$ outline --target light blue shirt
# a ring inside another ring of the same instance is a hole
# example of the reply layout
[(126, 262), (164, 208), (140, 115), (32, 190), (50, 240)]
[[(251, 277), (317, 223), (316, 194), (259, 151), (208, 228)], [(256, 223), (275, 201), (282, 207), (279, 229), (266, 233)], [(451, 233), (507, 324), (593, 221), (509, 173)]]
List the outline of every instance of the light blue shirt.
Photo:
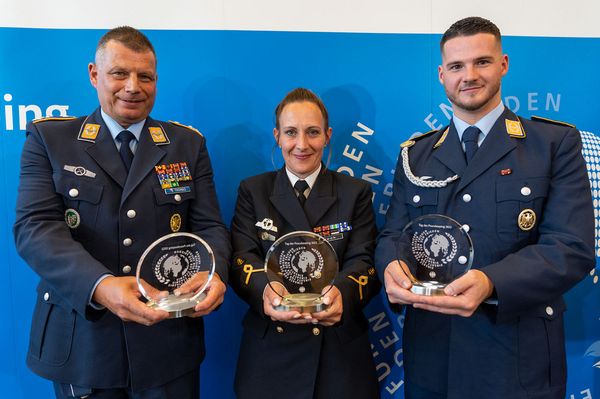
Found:
[(117, 136), (121, 131), (126, 130), (130, 131), (134, 135), (136, 140), (132, 140), (130, 143), (130, 148), (134, 155), (140, 138), (143, 127), (145, 123), (146, 119), (131, 125), (126, 129), (120, 125), (113, 119), (101, 109), (101, 116), (109, 130), (117, 148), (119, 151), (121, 143), (117, 140)]
[(505, 107), (501, 101), (494, 109), (478, 121), (475, 124), (471, 125), (457, 117), (455, 114), (453, 117), (453, 122), (457, 131), (459, 140), (460, 140), (464, 151), (465, 148), (462, 142), (462, 136), (465, 130), (470, 126), (475, 126), (479, 128), (481, 132), (478, 139), (478, 146), (480, 146), (486, 137), (497, 120), (504, 111)]

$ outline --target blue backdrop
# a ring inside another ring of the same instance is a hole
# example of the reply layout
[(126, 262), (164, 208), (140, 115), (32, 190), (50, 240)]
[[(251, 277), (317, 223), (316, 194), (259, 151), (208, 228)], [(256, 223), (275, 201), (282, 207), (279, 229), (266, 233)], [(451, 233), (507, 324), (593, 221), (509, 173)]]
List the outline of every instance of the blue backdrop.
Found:
[[(157, 100), (152, 116), (157, 119), (174, 120), (193, 125), (207, 136), (222, 212), (227, 224), (231, 219), (238, 183), (242, 178), (274, 168), (271, 164), (273, 109), (286, 92), (297, 86), (309, 87), (321, 95), (329, 109), (333, 131), (331, 167), (370, 181), (375, 192), (373, 204), (381, 226), (387, 207), (399, 144), (412, 134), (445, 125), (451, 116), (450, 106), (437, 79), (439, 35), (258, 32), (236, 31), (147, 31), (157, 50), (159, 75)], [(26, 121), (50, 114), (86, 115), (92, 112), (99, 102), (87, 76), (87, 63), (93, 60), (95, 45), (104, 31), (0, 28), (0, 152), (2, 193), (0, 199), (0, 243), (5, 260), (0, 267), (6, 302), (0, 317), (0, 388), (11, 398), (51, 397), (51, 385), (28, 371), (24, 364), (37, 277), (15, 253), (11, 229), (13, 224), (20, 154)], [(600, 115), (598, 111), (600, 39), (505, 37), (504, 49), (510, 58), (510, 69), (502, 87), (506, 105), (523, 116), (538, 115), (573, 123), (583, 130), (600, 133)], [(600, 394), (600, 285), (597, 272), (593, 272), (567, 295), (566, 333), (569, 362), (568, 399), (589, 399)], [(232, 383), (245, 305), (230, 291), (222, 309), (207, 318), (208, 355), (202, 367), (202, 390), (205, 398), (233, 398)], [(391, 313), (381, 295), (365, 310), (370, 320), (374, 356), (384, 398), (401, 397), (403, 380), (401, 330), (403, 315)], [(595, 178), (600, 144), (593, 134), (586, 143), (591, 177)], [(280, 154), (274, 162), (281, 165)]]

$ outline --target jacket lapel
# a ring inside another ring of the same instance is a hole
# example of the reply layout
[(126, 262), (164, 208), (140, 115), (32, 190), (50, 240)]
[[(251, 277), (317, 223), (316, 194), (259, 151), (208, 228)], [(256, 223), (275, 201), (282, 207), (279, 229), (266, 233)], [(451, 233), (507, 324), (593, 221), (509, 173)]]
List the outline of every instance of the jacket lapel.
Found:
[(495, 123), (480, 147), (475, 154), (469, 165), (465, 170), (463, 175), (459, 181), (457, 191), (461, 190), (483, 173), (509, 152), (513, 150), (516, 146), (515, 140), (508, 135), (506, 127), (506, 119), (518, 121), (518, 117), (507, 108)]
[(333, 194), (334, 189), (333, 184), (333, 177), (330, 171), (323, 167), (305, 203), (304, 209), (309, 222), (311, 226), (316, 226), (317, 223), (336, 201), (336, 198)]
[(155, 144), (151, 137), (149, 130), (150, 127), (157, 127), (162, 128), (159, 123), (148, 117), (142, 131), (136, 151), (124, 188), (122, 198), (122, 203), (127, 198), (142, 181), (154, 168), (154, 167), (165, 155), (167, 152)]
[(433, 150), (433, 156), (437, 159), (454, 173), (460, 176), (462, 175), (467, 165), (461, 143), (458, 138), (458, 134), (453, 122), (448, 126), (449, 131), (444, 141), (439, 148)]
[(100, 125), (100, 129), (94, 142), (89, 145), (85, 151), (93, 158), (100, 168), (106, 172), (116, 183), (123, 187), (127, 178), (127, 172), (116, 147), (115, 143), (109, 130), (102, 119), (99, 107), (83, 124), (91, 123)]
[(303, 209), (301, 207), (294, 190), (286, 174), (285, 167), (278, 171), (275, 180), (273, 191), (270, 197), (270, 200), (279, 213), (294, 230), (311, 231), (310, 224)]

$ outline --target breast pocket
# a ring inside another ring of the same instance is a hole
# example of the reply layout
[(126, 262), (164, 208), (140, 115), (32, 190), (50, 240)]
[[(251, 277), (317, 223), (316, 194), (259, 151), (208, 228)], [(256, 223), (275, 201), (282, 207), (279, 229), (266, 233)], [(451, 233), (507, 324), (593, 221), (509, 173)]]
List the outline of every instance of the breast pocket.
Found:
[(408, 186), (405, 192), (405, 201), (411, 220), (419, 216), (433, 213), (437, 213), (438, 197), (438, 189), (418, 187), (419, 186)]
[(72, 233), (75, 238), (80, 237), (93, 236), (95, 229), (98, 214), (104, 187), (96, 182), (87, 181), (82, 177), (67, 176), (56, 172), (53, 176), (56, 192), (62, 196), (64, 202), (66, 223), (72, 229)]
[[(193, 186), (185, 186), (191, 191), (172, 194), (166, 194), (164, 190), (159, 187), (153, 188), (156, 206), (156, 220), (159, 221), (158, 226), (170, 226), (171, 232), (186, 231), (187, 227), (188, 210), (192, 202), (195, 198), (195, 191)], [(166, 232), (161, 228), (160, 235)]]
[(500, 239), (504, 241), (526, 240), (537, 235), (538, 227), (542, 217), (542, 211), (548, 192), (550, 179), (546, 177), (537, 177), (533, 178), (529, 178), (501, 181), (496, 182), (497, 216), (496, 214), (497, 226), (497, 234)]

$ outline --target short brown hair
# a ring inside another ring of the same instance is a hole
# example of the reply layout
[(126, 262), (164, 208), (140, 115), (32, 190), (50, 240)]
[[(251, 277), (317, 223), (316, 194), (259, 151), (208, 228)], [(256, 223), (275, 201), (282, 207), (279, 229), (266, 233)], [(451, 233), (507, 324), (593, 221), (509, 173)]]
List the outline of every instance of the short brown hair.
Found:
[(442, 36), (440, 43), (440, 49), (442, 52), (446, 42), (451, 39), (461, 36), (471, 36), (480, 33), (485, 33), (492, 34), (501, 45), (501, 33), (498, 27), (493, 22), (481, 17), (467, 17), (456, 22), (449, 27)]
[(156, 55), (153, 46), (149, 40), (141, 31), (129, 26), (120, 26), (110, 30), (103, 35), (99, 41), (96, 50), (96, 55), (104, 49), (109, 41), (113, 40), (122, 44), (129, 49), (138, 52), (142, 52), (149, 51), (153, 53), (156, 59)]
[(316, 105), (321, 112), (324, 120), (325, 130), (329, 129), (328, 118), (328, 112), (323, 102), (317, 94), (310, 90), (305, 88), (295, 88), (286, 95), (277, 106), (275, 110), (275, 124), (277, 129), (280, 129), (279, 120), (280, 116), (285, 106), (291, 103), (308, 101)]

